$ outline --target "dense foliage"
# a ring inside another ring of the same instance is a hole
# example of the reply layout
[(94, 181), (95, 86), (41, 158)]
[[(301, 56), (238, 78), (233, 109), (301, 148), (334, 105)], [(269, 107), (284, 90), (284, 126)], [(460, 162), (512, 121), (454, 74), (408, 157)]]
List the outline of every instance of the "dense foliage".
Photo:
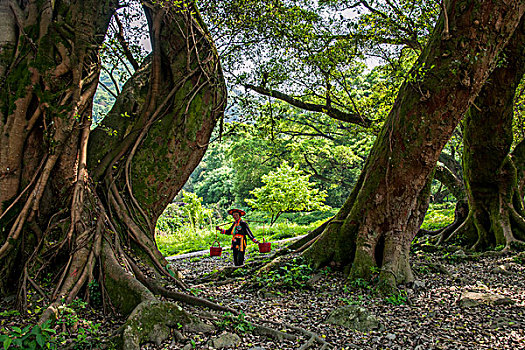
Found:
[(326, 196), (326, 192), (313, 188), (313, 184), (309, 182), (309, 176), (300, 171), (297, 166), (292, 167), (284, 160), (277, 169), (262, 177), (263, 186), (255, 189), (250, 192), (255, 198), (245, 200), (253, 208), (268, 213), (271, 217), (271, 225), (284, 213), (295, 211), (299, 212), (302, 211), (325, 210), (329, 208), (323, 203)]

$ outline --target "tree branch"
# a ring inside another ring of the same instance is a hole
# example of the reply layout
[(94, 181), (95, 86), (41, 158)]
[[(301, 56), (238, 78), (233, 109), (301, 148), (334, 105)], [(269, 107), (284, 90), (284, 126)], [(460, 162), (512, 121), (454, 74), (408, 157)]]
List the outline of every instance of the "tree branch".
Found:
[(117, 14), (115, 17), (114, 17), (119, 30), (116, 34), (118, 40), (122, 48), (124, 54), (130, 63), (133, 67), (135, 71), (139, 69), (139, 64), (135, 59), (124, 36), (124, 31), (123, 26)]
[(245, 87), (265, 96), (269, 96), (283, 101), (289, 103), (289, 104), (302, 109), (315, 112), (323, 113), (334, 119), (355, 124), (365, 127), (371, 127), (372, 121), (368, 119), (360, 117), (357, 113), (347, 113), (325, 105), (315, 104), (301, 101), (291, 96), (275, 90), (272, 90), (250, 84), (244, 84)]

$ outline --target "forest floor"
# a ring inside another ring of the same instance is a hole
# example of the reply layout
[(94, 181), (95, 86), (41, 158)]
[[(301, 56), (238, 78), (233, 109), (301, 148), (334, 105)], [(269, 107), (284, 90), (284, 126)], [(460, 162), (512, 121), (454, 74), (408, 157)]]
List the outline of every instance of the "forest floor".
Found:
[[(374, 290), (374, 286), (363, 280), (350, 282), (339, 272), (333, 271), (329, 268), (307, 276), (300, 266), (290, 267), (278, 278), (257, 277), (249, 276), (203, 283), (201, 277), (206, 274), (232, 265), (232, 259), (228, 251), (221, 257), (206, 257), (171, 261), (185, 276), (185, 280), (198, 296), (211, 299), (241, 310), (245, 316), (245, 320), (293, 333), (289, 326), (299, 327), (317, 335), (336, 349), (525, 349), (525, 259), (523, 254), (488, 254), (469, 258), (460, 253), (416, 251), (412, 256), (412, 263), (417, 281), (409, 286), (402, 286), (400, 292), (387, 296), (382, 296)], [(378, 329), (362, 332), (324, 323), (333, 310), (349, 305), (362, 306), (378, 319), (380, 325)], [(235, 331), (243, 341), (234, 348), (256, 350), (297, 349), (309, 342), (309, 336), (301, 335), (298, 340), (277, 342), (265, 337), (241, 330), (247, 327), (242, 325)], [(235, 332), (233, 323), (228, 328), (210, 335), (201, 335), (193, 340), (196, 349), (207, 349), (210, 339), (217, 338), (222, 333)], [(471, 299), (487, 295), (491, 301), (479, 303), (471, 300), (461, 301), (468, 291)], [(165, 344), (163, 348), (180, 349), (184, 344), (172, 342)], [(246, 260), (247, 265), (262, 254), (253, 253)], [(323, 345), (317, 341), (309, 348), (320, 349)], [(263, 283), (263, 288), (254, 287), (253, 280)]]
[[(222, 277), (211, 281), (212, 276), (221, 276), (220, 271), (233, 271), (231, 254), (226, 250), (221, 257), (202, 256), (175, 260), (171, 262), (183, 275), (193, 294), (242, 311), (241, 316), (219, 317), (215, 322), (216, 331), (205, 334), (183, 334), (185, 340), (171, 338), (160, 345), (146, 344), (141, 349), (220, 349), (216, 340), (227, 338), (231, 348), (249, 350), (321, 349), (324, 342), (336, 349), (525, 349), (525, 255), (493, 253), (474, 257), (467, 257), (460, 253), (449, 253), (442, 251), (426, 252), (420, 251), (413, 252), (411, 261), (417, 281), (409, 286), (401, 286), (399, 292), (385, 296), (378, 293), (372, 283), (363, 280), (347, 281), (342, 273), (328, 268), (314, 272), (297, 259), (295, 265), (290, 263), (273, 274), (256, 275), (247, 267), (263, 258), (271, 258), (272, 254), (248, 253), (245, 266), (235, 270), (234, 277)], [(358, 331), (324, 322), (334, 310), (350, 306), (363, 308), (377, 319), (380, 327), (367, 331)], [(102, 346), (123, 321), (117, 318), (103, 317), (84, 305), (82, 317), (100, 323), (97, 334)], [(262, 325), (296, 335), (298, 339), (277, 341), (252, 331), (252, 325)], [(24, 325), (28, 317), (10, 316), (4, 312), (0, 326)], [(461, 301), (466, 292), (474, 292), (474, 299), (482, 295), (490, 297), (490, 302)], [(88, 348), (100, 348), (90, 339), (83, 339)], [(64, 348), (87, 348), (70, 341)], [(185, 307), (190, 313), (195, 310)]]

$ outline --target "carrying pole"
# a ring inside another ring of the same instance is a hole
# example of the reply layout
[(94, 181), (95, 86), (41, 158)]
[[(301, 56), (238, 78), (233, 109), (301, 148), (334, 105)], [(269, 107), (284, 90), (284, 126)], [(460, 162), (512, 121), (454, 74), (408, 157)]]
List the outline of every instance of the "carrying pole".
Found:
[[(243, 220), (249, 222), (261, 223), (265, 224), (267, 222), (263, 221), (259, 221), (248, 219)], [(234, 224), (234, 222), (226, 222), (224, 223), (218, 224), (215, 226), (222, 226), (230, 224)]]
[(219, 224), (215, 225), (220, 227), (221, 226), (223, 226), (229, 224), (234, 224), (231, 222), (226, 222), (224, 223)]

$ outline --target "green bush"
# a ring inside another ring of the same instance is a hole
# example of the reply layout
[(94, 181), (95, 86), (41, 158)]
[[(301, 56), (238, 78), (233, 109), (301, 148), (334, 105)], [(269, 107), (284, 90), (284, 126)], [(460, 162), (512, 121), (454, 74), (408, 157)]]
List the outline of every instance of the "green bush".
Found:
[(51, 321), (46, 321), (42, 325), (32, 324), (26, 326), (22, 328), (15, 326), (5, 327), (0, 330), (0, 347), (5, 350), (12, 349), (61, 349), (65, 347), (72, 349), (106, 349), (111, 346), (103, 337), (100, 323), (95, 323), (84, 318), (81, 314), (89, 311), (86, 303), (79, 299), (75, 299), (70, 305), (60, 305), (57, 309), (57, 314), (56, 325), (52, 326)]
[(307, 282), (310, 278), (310, 274), (313, 272), (313, 268), (304, 262), (304, 258), (298, 257), (281, 265), (276, 269), (269, 271), (265, 274), (254, 276), (253, 280), (258, 287), (263, 288), (270, 288), (280, 286), (291, 290), (305, 288), (307, 287)]
[(216, 322), (217, 327), (221, 330), (233, 329), (233, 331), (243, 334), (253, 331), (255, 328), (250, 322), (245, 320), (245, 315), (243, 311), (242, 311), (236, 316), (229, 312), (225, 313), (222, 321)]
[(404, 291), (400, 291), (397, 293), (393, 293), (386, 297), (385, 300), (386, 302), (396, 306), (402, 305), (406, 304), (408, 300), (407, 293)]
[(184, 204), (170, 203), (158, 220), (156, 227), (157, 232), (168, 234), (176, 230), (183, 228), (185, 230), (190, 229), (194, 232), (212, 225), (212, 210), (204, 207), (202, 204), (202, 198), (190, 192), (181, 191), (182, 200)]
[(50, 327), (50, 320), (40, 326), (38, 325), (28, 325), (23, 328), (20, 328), (15, 326), (1, 330), (7, 334), (0, 334), (0, 342), (3, 346), (3, 350), (14, 349), (57, 349), (58, 347), (55, 337), (56, 331)]

